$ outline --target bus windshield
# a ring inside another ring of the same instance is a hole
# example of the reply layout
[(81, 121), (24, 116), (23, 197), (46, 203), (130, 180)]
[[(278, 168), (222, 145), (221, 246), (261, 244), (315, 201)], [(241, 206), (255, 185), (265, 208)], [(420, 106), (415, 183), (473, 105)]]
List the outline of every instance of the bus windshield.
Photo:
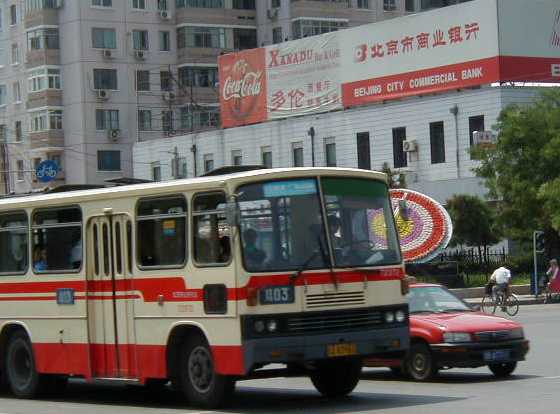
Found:
[[(240, 225), (244, 266), (249, 272), (282, 271), (328, 268), (332, 265), (339, 268), (393, 264), (400, 264), (401, 257), (386, 185), (379, 181), (367, 179), (324, 177), (319, 181), (314, 178), (300, 178), (251, 184), (239, 187), (238, 200), (241, 213)], [(325, 209), (321, 204), (321, 200), (325, 200)]]

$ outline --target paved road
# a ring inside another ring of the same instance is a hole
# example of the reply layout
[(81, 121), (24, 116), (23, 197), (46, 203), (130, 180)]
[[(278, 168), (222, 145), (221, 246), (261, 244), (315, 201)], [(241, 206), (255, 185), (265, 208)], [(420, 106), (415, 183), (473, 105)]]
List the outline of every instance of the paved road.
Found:
[[(485, 368), (473, 370), (454, 370), (443, 372), (437, 380), (424, 384), (396, 380), (386, 369), (366, 369), (356, 391), (348, 398), (335, 402), (322, 398), (305, 378), (275, 379), (243, 382), (238, 387), (233, 404), (221, 413), (317, 413), (321, 414), (340, 413), (424, 413), (435, 414), (464, 413), (475, 414), (503, 410), (509, 414), (524, 413), (547, 413), (557, 412), (560, 399), (560, 305), (535, 305), (522, 307), (515, 319), (524, 323), (527, 335), (533, 343), (527, 361), (521, 364), (513, 377), (505, 381), (496, 381)], [(149, 395), (139, 390), (118, 386), (94, 386), (73, 382), (62, 400), (27, 401), (14, 399), (7, 395), (0, 395), (0, 414), (103, 414), (107, 413), (136, 414), (149, 413), (153, 414), (208, 413), (213, 411), (190, 410), (175, 394), (168, 392), (157, 395)]]

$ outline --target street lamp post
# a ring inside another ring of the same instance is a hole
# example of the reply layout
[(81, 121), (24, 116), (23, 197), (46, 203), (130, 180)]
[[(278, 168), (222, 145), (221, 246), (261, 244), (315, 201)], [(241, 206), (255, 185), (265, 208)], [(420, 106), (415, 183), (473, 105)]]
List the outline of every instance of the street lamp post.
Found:
[(311, 138), (311, 149), (312, 163), (312, 167), (315, 167), (315, 159), (314, 144), (315, 130), (313, 126), (311, 126), (307, 132), (307, 133)]

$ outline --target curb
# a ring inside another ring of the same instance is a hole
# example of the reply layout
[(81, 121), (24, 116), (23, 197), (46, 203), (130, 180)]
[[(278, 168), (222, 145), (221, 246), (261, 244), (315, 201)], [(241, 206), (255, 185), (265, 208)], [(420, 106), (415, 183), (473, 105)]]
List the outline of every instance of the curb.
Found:
[[(520, 306), (525, 305), (532, 305), (541, 304), (541, 306), (544, 302), (544, 298), (537, 298), (535, 299), (534, 297), (528, 298), (522, 298), (518, 297), (519, 303)], [(468, 299), (464, 299), (467, 303), (472, 304), (480, 304), (482, 300), (482, 298), (466, 298)]]
[[(475, 288), (467, 288), (451, 289), (449, 290), (462, 299), (473, 299), (473, 298), (482, 300), (484, 296), (485, 292), (485, 287), (477, 287)], [(528, 284), (524, 285), (512, 285), (512, 292), (519, 296), (531, 295), (531, 286)], [(539, 299), (534, 299), (537, 301)]]

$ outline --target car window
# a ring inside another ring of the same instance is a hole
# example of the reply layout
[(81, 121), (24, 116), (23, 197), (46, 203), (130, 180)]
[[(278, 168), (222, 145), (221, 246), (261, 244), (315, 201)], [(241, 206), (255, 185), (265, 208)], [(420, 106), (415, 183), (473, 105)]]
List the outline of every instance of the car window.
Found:
[(411, 289), (408, 298), (410, 313), (431, 312), (466, 311), (471, 310), (466, 304), (449, 291), (439, 286), (428, 286), (424, 287), (416, 287)]

